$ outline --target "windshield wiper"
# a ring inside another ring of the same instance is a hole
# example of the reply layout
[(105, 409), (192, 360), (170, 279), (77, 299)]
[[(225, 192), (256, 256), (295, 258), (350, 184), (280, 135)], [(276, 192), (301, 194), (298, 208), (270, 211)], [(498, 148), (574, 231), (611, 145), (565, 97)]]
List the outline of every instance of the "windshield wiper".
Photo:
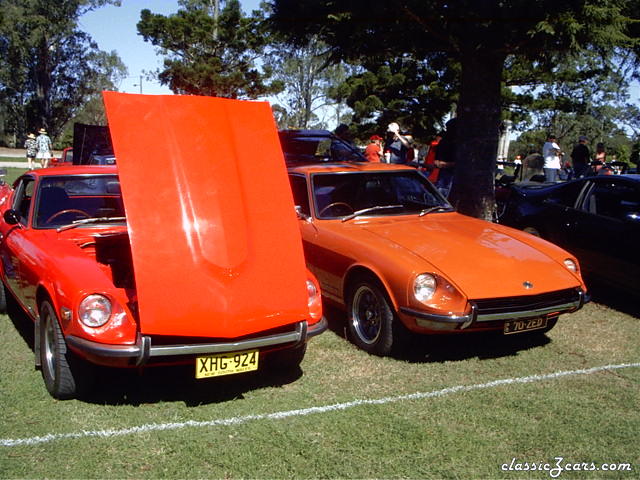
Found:
[(420, 211), (419, 215), (420, 217), (428, 214), (435, 211), (451, 211), (453, 207), (444, 206), (440, 205), (436, 205), (436, 206), (429, 207)]
[(397, 204), (395, 205), (385, 205), (369, 207), (364, 209), (353, 212), (353, 213), (342, 218), (342, 222), (345, 222), (363, 214), (374, 211), (378, 210), (396, 208), (401, 208), (405, 206), (401, 204)]
[(67, 230), (75, 228), (82, 225), (97, 223), (106, 223), (122, 221), (126, 220), (126, 217), (97, 217), (95, 218), (89, 218), (77, 220), (73, 221), (71, 224), (60, 227), (57, 230), (57, 232), (61, 232)]

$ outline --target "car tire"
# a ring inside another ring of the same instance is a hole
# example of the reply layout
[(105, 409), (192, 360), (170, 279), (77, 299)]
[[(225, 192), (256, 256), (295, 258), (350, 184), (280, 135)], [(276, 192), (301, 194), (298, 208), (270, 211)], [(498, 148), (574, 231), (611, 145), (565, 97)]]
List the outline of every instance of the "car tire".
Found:
[(372, 276), (364, 276), (355, 281), (349, 291), (347, 306), (348, 306), (348, 330), (351, 341), (357, 346), (369, 353), (381, 356), (389, 355), (397, 340), (395, 332), (397, 321), (395, 313), (385, 290), (377, 279)]
[(61, 400), (74, 398), (85, 391), (89, 384), (90, 378), (90, 366), (68, 349), (61, 330), (55, 310), (49, 301), (45, 299), (40, 306), (40, 350), (42, 375), (46, 388), (53, 397)]
[(269, 368), (280, 371), (292, 371), (298, 368), (302, 362), (306, 354), (307, 344), (305, 343), (296, 347), (276, 351), (269, 354), (267, 360)]

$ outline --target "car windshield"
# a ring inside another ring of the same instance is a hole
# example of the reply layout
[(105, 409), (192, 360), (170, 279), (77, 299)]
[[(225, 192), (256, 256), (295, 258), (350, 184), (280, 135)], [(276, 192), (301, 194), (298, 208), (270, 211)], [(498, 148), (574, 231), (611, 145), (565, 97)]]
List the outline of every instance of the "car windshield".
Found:
[[(38, 189), (34, 221), (34, 228), (51, 229), (71, 224), (75, 221), (91, 219), (101, 219), (105, 221), (115, 217), (124, 217), (124, 210), (122, 201), (119, 181), (116, 175), (75, 175), (71, 176), (56, 176), (46, 177), (41, 180)], [(91, 224), (96, 224), (96, 222), (85, 222)]]
[(419, 215), (431, 212), (452, 210), (451, 206), (421, 174), (416, 171), (404, 170), (403, 171), (383, 172), (318, 173), (312, 176), (314, 202), (317, 217), (322, 219), (337, 218), (350, 219), (360, 215), (375, 216), (385, 216), (415, 214)]

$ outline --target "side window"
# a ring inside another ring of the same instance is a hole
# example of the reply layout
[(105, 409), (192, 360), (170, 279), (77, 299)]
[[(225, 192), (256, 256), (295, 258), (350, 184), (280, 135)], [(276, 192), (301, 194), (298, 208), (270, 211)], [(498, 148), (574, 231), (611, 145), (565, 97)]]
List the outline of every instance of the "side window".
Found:
[(295, 205), (300, 206), (303, 214), (310, 216), (311, 215), (308, 196), (307, 186), (305, 177), (297, 175), (290, 175), (289, 178), (292, 190)]
[(578, 196), (584, 185), (582, 182), (575, 182), (573, 183), (567, 183), (564, 187), (559, 189), (552, 195), (548, 197), (547, 201), (563, 205), (567, 207), (574, 207)]
[(18, 214), (20, 218), (20, 223), (27, 226), (29, 211), (32, 201), (35, 183), (33, 178), (26, 177), (21, 179), (18, 185), (16, 186), (14, 199), (12, 207)]
[(624, 220), (630, 214), (637, 214), (640, 210), (640, 191), (632, 186), (614, 181), (608, 181), (597, 184), (591, 193), (589, 200), (589, 212), (615, 219)]

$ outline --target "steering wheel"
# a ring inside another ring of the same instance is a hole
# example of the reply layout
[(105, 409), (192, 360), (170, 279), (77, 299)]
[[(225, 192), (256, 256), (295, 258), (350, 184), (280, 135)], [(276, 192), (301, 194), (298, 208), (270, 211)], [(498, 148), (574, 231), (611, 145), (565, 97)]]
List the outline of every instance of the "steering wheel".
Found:
[(347, 213), (353, 213), (354, 211), (353, 207), (352, 207), (348, 204), (344, 202), (334, 202), (324, 207), (318, 214), (318, 216), (323, 216), (324, 213), (328, 210), (336, 206), (342, 206), (346, 207), (351, 211)]
[(84, 211), (76, 209), (65, 209), (67, 210), (62, 210), (50, 216), (45, 222), (45, 224), (48, 224), (58, 217), (64, 214), (71, 213), (79, 214), (85, 217), (90, 219), (91, 215)]

